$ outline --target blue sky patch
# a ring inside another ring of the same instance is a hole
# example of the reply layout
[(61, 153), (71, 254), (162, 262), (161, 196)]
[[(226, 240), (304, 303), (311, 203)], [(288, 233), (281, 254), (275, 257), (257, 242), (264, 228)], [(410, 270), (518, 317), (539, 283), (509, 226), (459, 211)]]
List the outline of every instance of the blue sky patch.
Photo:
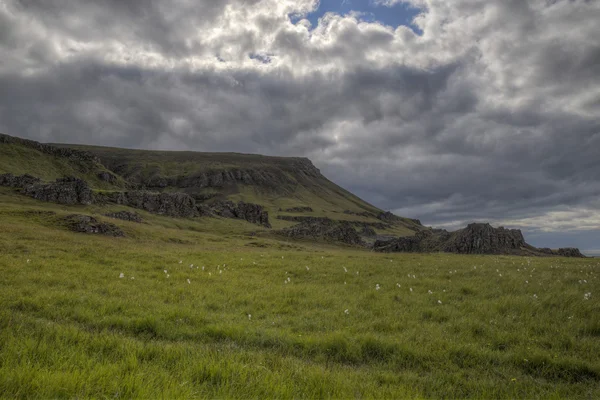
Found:
[[(416, 26), (412, 25), (413, 18), (420, 13), (419, 9), (413, 7), (406, 3), (400, 3), (390, 7), (375, 4), (374, 0), (321, 0), (318, 9), (314, 12), (310, 13), (306, 17), (311, 23), (314, 29), (318, 24), (318, 20), (325, 14), (329, 12), (345, 15), (353, 11), (363, 13), (361, 20), (371, 22), (376, 21), (395, 28), (401, 25), (407, 26), (412, 29), (415, 33), (419, 34), (423, 33)], [(296, 17), (291, 19), (294, 23), (300, 19)]]

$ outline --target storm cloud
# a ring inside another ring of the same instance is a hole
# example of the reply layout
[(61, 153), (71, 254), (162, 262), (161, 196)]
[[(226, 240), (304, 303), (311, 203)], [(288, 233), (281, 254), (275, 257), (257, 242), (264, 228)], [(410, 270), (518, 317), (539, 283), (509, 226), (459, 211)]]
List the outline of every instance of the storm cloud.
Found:
[(413, 26), (389, 26), (361, 19), (360, 14), (325, 14), (314, 27), (305, 17), (319, 6), (317, 0), (179, 0), (170, 2), (131, 0), (3, 0), (0, 9), (0, 131), (45, 142), (81, 143), (151, 149), (246, 152), (309, 157), (329, 178), (376, 205), (433, 225), (453, 228), (474, 220), (484, 220), (537, 232), (588, 231), (600, 238), (600, 11), (600, 1), (569, 0), (386, 0), (371, 2), (383, 8), (406, 2), (419, 11)]

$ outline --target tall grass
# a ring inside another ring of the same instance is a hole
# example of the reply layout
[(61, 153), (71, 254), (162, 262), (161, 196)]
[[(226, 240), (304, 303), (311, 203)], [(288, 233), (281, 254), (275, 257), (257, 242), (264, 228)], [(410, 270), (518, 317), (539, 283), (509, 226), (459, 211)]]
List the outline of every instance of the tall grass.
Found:
[(260, 398), (367, 397), (390, 398), (600, 398), (600, 344), (599, 259), (532, 258), (491, 256), (383, 254), (247, 236), (251, 226), (242, 222), (207, 219), (196, 221), (167, 219), (145, 214), (145, 225), (116, 221), (127, 232), (127, 238), (110, 238), (70, 233), (55, 223), (60, 216), (74, 211), (95, 212), (95, 208), (70, 208), (18, 199), (3, 191), (0, 212), (0, 396), (6, 398), (71, 398), (75, 397), (158, 398), (204, 398), (209, 397)]

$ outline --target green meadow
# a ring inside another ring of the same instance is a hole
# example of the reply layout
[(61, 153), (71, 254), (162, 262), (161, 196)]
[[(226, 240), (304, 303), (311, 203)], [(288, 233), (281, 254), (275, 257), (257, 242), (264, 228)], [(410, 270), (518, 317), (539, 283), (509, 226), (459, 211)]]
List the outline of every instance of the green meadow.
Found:
[[(463, 256), (444, 254), (383, 254), (320, 243), (286, 241), (245, 222), (207, 218), (188, 220), (163, 217), (140, 212), (146, 222), (139, 224), (101, 217), (108, 210), (90, 206), (69, 207), (43, 203), (18, 195), (12, 189), (0, 188), (0, 398), (555, 398), (600, 398), (600, 259), (533, 258), (500, 256)], [(120, 225), (127, 235), (122, 239), (72, 233), (61, 224), (61, 217), (77, 211)]]

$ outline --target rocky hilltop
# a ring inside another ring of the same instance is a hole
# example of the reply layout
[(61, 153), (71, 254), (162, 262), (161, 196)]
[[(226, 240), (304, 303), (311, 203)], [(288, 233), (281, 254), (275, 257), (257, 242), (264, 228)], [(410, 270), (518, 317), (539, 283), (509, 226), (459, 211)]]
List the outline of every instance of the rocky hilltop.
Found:
[(584, 257), (577, 249), (568, 249), (564, 248), (556, 250), (546, 249), (538, 249), (526, 243), (521, 231), (517, 229), (494, 228), (488, 223), (472, 223), (465, 228), (452, 232), (434, 229), (417, 232), (414, 236), (389, 239), (376, 241), (373, 246), (374, 251), (385, 252), (446, 252), (460, 254), (494, 254), (527, 255), (537, 256), (552, 255), (571, 257)]

